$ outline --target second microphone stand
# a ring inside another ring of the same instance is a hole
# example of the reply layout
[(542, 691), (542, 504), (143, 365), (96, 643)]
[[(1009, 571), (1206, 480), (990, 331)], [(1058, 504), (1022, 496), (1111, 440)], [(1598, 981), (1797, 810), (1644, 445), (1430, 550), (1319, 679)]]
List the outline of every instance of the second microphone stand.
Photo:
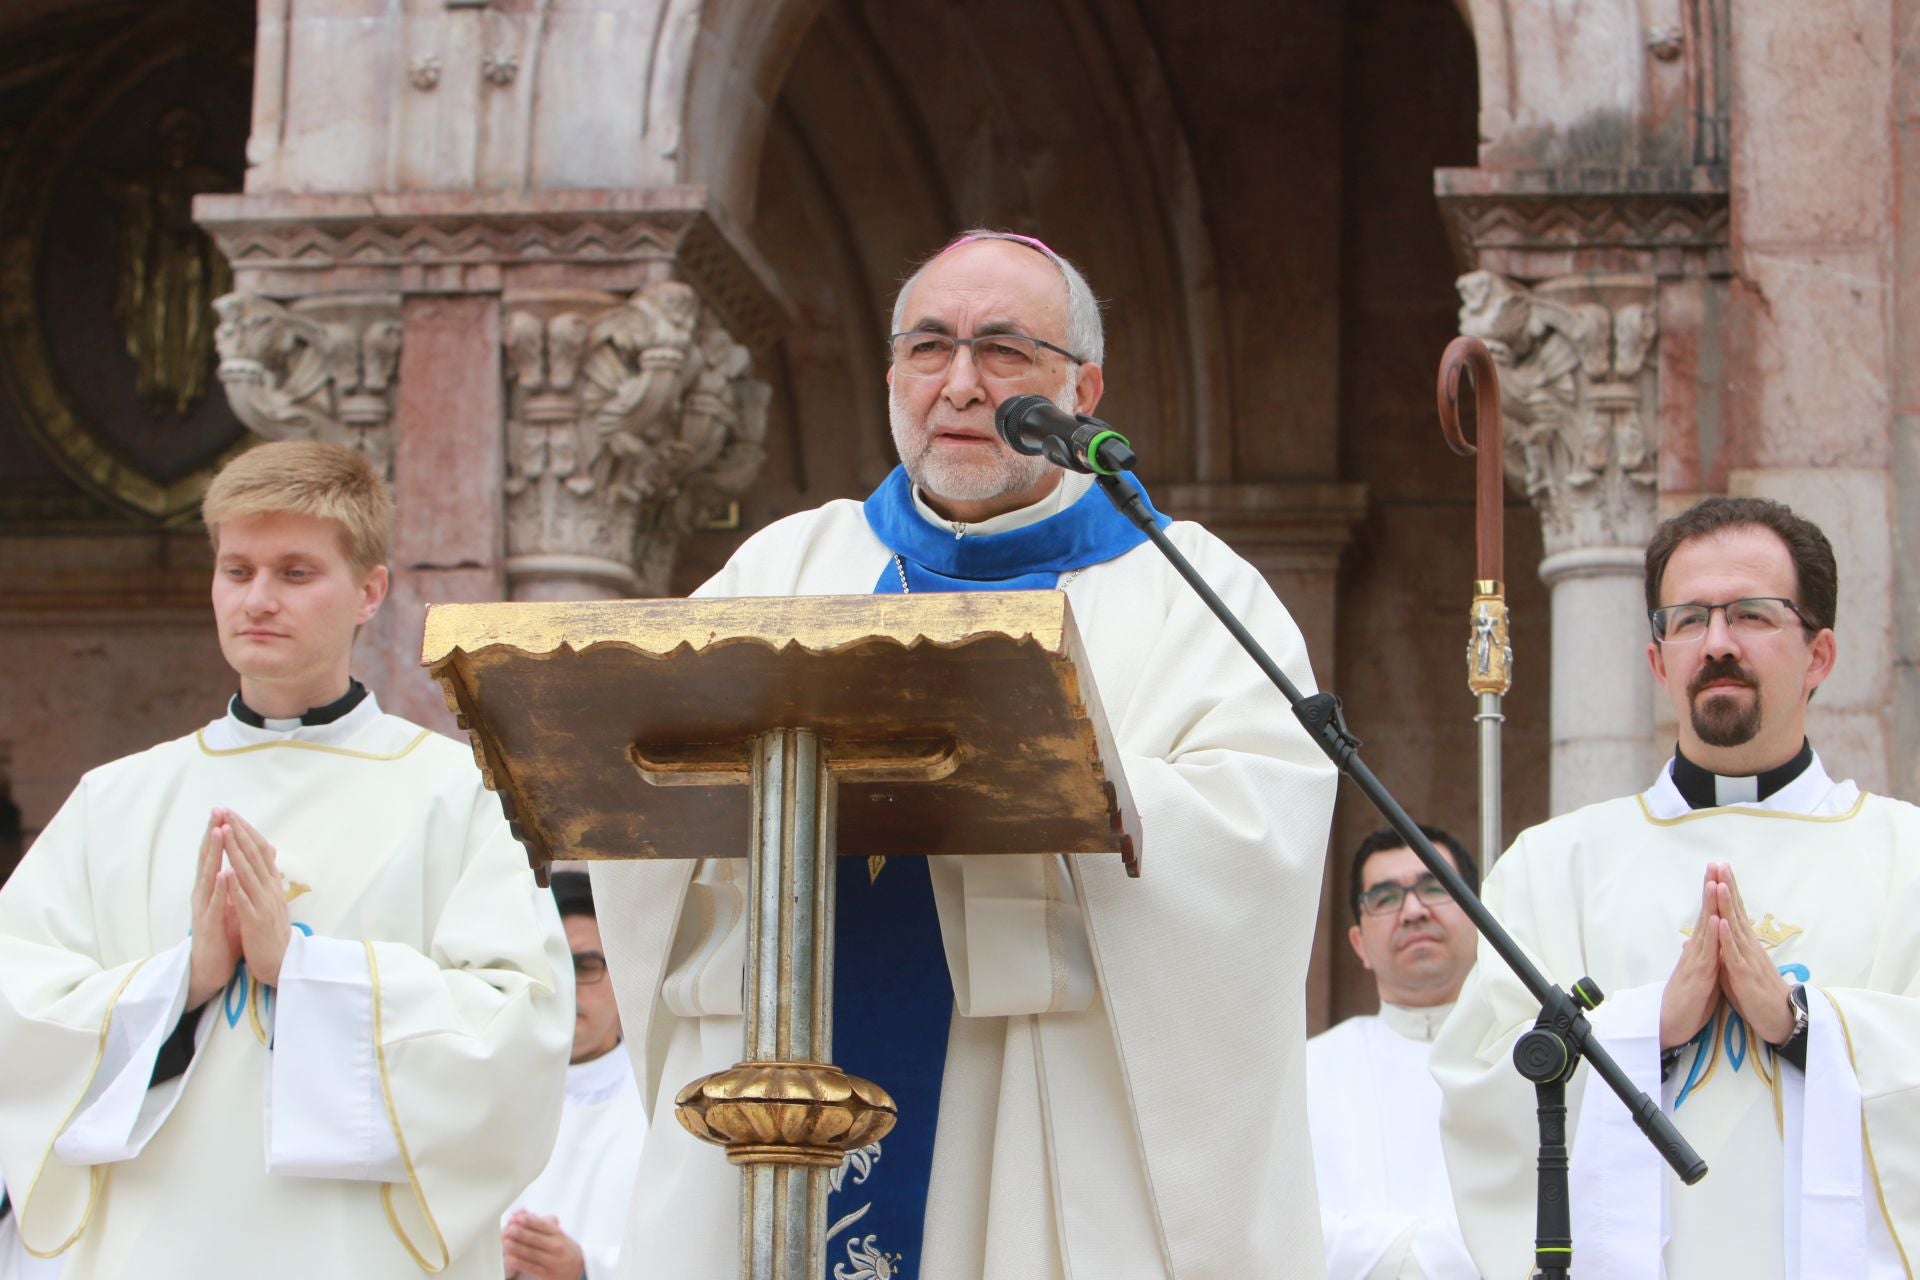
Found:
[(1295, 715), (1316, 744), (1361, 791), (1447, 890), (1481, 935), (1541, 1004), (1539, 1019), (1515, 1044), (1514, 1061), (1520, 1073), (1535, 1084), (1540, 1143), (1535, 1252), (1537, 1276), (1552, 1280), (1569, 1275), (1572, 1251), (1568, 1181), (1565, 1087), (1583, 1056), (1624, 1104), (1641, 1130), (1685, 1184), (1698, 1183), (1708, 1169), (1656, 1102), (1637, 1088), (1594, 1036), (1584, 1013), (1599, 1005), (1603, 994), (1589, 977), (1575, 982), (1571, 996), (1542, 975), (1450, 863), (1437, 850), (1358, 755), (1359, 742), (1346, 727), (1338, 697), (1328, 691), (1304, 696), (1156, 523), (1142, 491), (1121, 477), (1134, 461), (1130, 449), (1121, 457), (1113, 442), (1126, 443), (1102, 423), (1092, 422), (1086, 452), (1099, 484), (1112, 504), (1150, 539), (1290, 703)]

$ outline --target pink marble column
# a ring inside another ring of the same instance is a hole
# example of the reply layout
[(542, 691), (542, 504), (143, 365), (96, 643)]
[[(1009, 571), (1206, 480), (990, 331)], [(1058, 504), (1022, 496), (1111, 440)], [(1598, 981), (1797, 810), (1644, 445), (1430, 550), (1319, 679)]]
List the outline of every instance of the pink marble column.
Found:
[(388, 602), (363, 645), (361, 666), (389, 709), (418, 722), (451, 732), (455, 726), (438, 687), (418, 665), (425, 605), (437, 602), (499, 600), (504, 594), (500, 459), (503, 417), (498, 298), (490, 295), (419, 295), (407, 299), (403, 308), (405, 334), (394, 409), (393, 490), (397, 509), (392, 558), (393, 583)]

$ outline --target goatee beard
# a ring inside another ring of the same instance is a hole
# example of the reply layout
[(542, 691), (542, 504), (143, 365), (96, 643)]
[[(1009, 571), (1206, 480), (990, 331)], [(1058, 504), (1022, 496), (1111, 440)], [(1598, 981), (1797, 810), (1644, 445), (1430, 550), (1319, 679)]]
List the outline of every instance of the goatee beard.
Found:
[[(1762, 715), (1756, 680), (1731, 657), (1707, 662), (1694, 677), (1689, 686), (1691, 724), (1696, 735), (1705, 745), (1719, 748), (1741, 747), (1754, 739), (1760, 731)], [(1725, 679), (1737, 680), (1755, 691), (1754, 699), (1744, 704), (1732, 696), (1701, 697), (1701, 691), (1706, 684)]]

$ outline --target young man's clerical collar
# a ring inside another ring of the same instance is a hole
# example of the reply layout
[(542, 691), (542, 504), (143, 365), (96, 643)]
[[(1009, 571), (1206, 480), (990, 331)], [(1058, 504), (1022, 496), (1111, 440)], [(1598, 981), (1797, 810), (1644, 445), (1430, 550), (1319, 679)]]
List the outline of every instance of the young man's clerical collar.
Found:
[(246, 704), (239, 693), (233, 694), (229, 709), (234, 718), (251, 727), (258, 729), (287, 729), (299, 726), (316, 726), (330, 724), (346, 715), (361, 703), (367, 696), (367, 689), (361, 682), (350, 677), (348, 691), (340, 697), (322, 706), (310, 708), (297, 718), (269, 720)]
[(1754, 775), (1736, 776), (1716, 774), (1691, 761), (1676, 747), (1671, 769), (1671, 778), (1676, 788), (1691, 809), (1699, 809), (1755, 803), (1766, 799), (1795, 780), (1813, 763), (1814, 754), (1809, 742), (1803, 738), (1801, 748), (1791, 759), (1776, 767)]

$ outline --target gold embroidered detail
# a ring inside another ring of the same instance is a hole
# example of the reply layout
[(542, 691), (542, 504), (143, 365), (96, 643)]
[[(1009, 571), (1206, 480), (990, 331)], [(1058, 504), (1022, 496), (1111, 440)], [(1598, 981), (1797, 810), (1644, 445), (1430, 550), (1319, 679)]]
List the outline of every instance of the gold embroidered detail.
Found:
[[(1805, 931), (1799, 926), (1777, 921), (1773, 913), (1766, 913), (1757, 924), (1749, 917), (1749, 925), (1765, 949), (1771, 950)], [(1692, 926), (1681, 926), (1680, 933), (1690, 939), (1693, 935)]]
[(290, 903), (313, 890), (311, 886), (296, 880), (290, 880), (286, 882), (285, 893), (285, 901)]
[[(89, 1224), (105, 1178), (105, 1172), (99, 1165), (89, 1167), (87, 1202), (79, 1223), (67, 1238), (50, 1251), (43, 1251), (28, 1243), (26, 1237), (27, 1217), (48, 1161), (54, 1157), (51, 1142), (17, 1211), (17, 1230), (20, 1243), (27, 1253), (39, 1259), (52, 1259), (62, 1254), (78, 1240)], [(66, 1130), (80, 1109), (103, 1061), (115, 1008), (124, 991), (147, 961), (143, 960), (136, 963), (112, 993), (100, 1029), (95, 1059), (74, 1103), (55, 1131), (55, 1139)]]
[(374, 944), (369, 940), (363, 942), (366, 951), (372, 992), (372, 1030), (377, 1068), (388, 1119), (416, 1202), (432, 1233), (442, 1259), (438, 1265), (430, 1264), (414, 1243), (399, 1220), (392, 1201), (393, 1183), (383, 1183), (381, 1189), (382, 1202), (392, 1230), (419, 1267), (428, 1274), (437, 1274), (450, 1265), (450, 1252), (429, 1207), (403, 1134), (390, 1084), (382, 1030), (382, 995)]
[(279, 749), (291, 749), (312, 751), (377, 762), (388, 762), (406, 757), (433, 734), (432, 730), (423, 728), (413, 740), (396, 752), (382, 754), (301, 741), (281, 741), (257, 743), (230, 748), (213, 748), (206, 743), (203, 729), (195, 732), (195, 741), (202, 753), (216, 758)]
[(251, 982), (251, 993), (248, 1002), (248, 1016), (252, 1032), (263, 1047), (271, 1047), (270, 1039), (264, 1023), (262, 1013), (267, 986), (256, 979)]
[(1643, 795), (1635, 796), (1644, 819), (1655, 826), (1673, 826), (1711, 817), (1729, 814), (1760, 818), (1821, 823), (1838, 823), (1848, 821), (1858, 816), (1870, 794), (1863, 790), (1850, 808), (1843, 813), (1830, 815), (1810, 815), (1740, 806), (1719, 806), (1695, 811), (1670, 818), (1655, 818)]
[[(1908, 1277), (1913, 1277), (1913, 1268), (1888, 1206), (1872, 1148), (1870, 1131), (1866, 1121), (1865, 1101), (1863, 1097), (1861, 1117), (1861, 1135), (1867, 1170), (1873, 1180), (1879, 1205), (1886, 1227)], [(1820, 992), (1825, 996), (1833, 1009), (1842, 1031), (1850, 1061), (1857, 1078), (1858, 1066), (1849, 1025), (1839, 1003), (1828, 990), (1821, 988)]]
[(884, 855), (870, 855), (867, 860), (867, 865), (870, 878), (870, 885), (875, 883), (887, 860)]

